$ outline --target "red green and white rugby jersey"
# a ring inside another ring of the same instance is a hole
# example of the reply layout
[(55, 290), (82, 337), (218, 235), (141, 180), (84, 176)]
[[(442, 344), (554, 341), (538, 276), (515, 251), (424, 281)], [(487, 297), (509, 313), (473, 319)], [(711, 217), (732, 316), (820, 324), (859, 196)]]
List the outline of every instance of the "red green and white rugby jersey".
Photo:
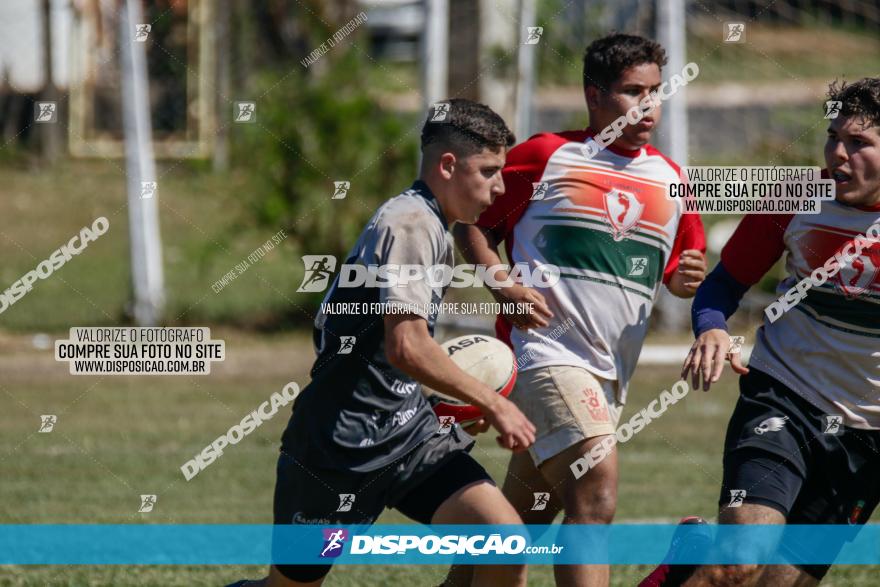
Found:
[[(880, 318), (880, 243), (864, 247), (860, 255), (821, 286), (812, 288), (804, 299), (772, 323), (765, 315), (764, 323), (758, 330), (750, 364), (778, 380), (828, 414), (843, 414), (846, 426), (864, 429), (880, 429)], [(744, 285), (753, 285), (786, 253), (786, 276), (776, 288), (780, 296), (831, 258), (880, 219), (880, 207), (870, 208), (847, 206), (834, 201), (824, 201), (818, 215), (746, 215), (722, 252), (721, 262), (730, 275)]]
[[(540, 134), (510, 150), (503, 173), (506, 190), (480, 218), (476, 225), (492, 230), (498, 240), (504, 240), (510, 263), (528, 263), (530, 270), (549, 263), (562, 269), (559, 284), (540, 290), (554, 315), (548, 327), (526, 331), (515, 329), (500, 315), (495, 325), (499, 337), (511, 344), (524, 370), (556, 364), (584, 367), (595, 375), (618, 382), (618, 401), (625, 401), (627, 384), (635, 368), (648, 327), (648, 319), (662, 283), (667, 283), (678, 267), (678, 257), (684, 249), (705, 250), (705, 240), (699, 215), (682, 215), (682, 202), (666, 197), (668, 184), (679, 181), (679, 167), (650, 145), (630, 151), (609, 147), (588, 160), (582, 146), (594, 136), (590, 130)], [(564, 325), (571, 318), (573, 326)]]

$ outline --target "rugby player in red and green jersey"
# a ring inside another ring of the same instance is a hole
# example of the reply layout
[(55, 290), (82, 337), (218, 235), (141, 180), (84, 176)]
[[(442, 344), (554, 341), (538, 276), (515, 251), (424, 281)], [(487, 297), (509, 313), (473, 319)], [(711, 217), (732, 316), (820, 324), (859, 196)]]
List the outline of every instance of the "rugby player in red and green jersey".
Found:
[[(705, 390), (719, 380), (730, 344), (726, 323), (746, 291), (764, 276), (784, 254), (787, 275), (776, 288), (780, 296), (792, 288), (805, 294), (768, 307), (746, 369), (736, 353), (728, 356), (734, 371), (740, 374), (740, 396), (729, 422), (724, 448), (724, 472), (719, 501), (720, 524), (865, 524), (880, 499), (880, 371), (877, 358), (880, 342), (880, 78), (866, 78), (850, 85), (831, 84), (828, 98), (841, 104), (839, 115), (830, 121), (824, 152), (827, 174), (836, 184), (835, 200), (822, 201), (819, 214), (746, 215), (723, 250), (720, 262), (699, 289), (693, 305), (693, 323), (696, 340), (684, 364), (683, 376), (692, 375), (694, 388), (702, 381)], [(697, 585), (728, 586), (741, 585), (808, 586), (820, 583), (843, 544), (830, 536), (806, 545), (783, 530), (777, 553), (793, 564), (704, 566), (662, 565), (643, 581), (642, 586)]]
[[(510, 264), (527, 264), (532, 272), (551, 264), (561, 269), (561, 279), (552, 287), (539, 290), (517, 285), (491, 291), (498, 302), (534, 303), (534, 311), (500, 315), (496, 324), (498, 336), (513, 346), (521, 372), (510, 398), (538, 428), (534, 446), (511, 459), (503, 491), (529, 524), (548, 524), (564, 509), (564, 523), (611, 523), (615, 512), (618, 474), (616, 449), (589, 470), (572, 464), (614, 434), (647, 330), (650, 313), (663, 285), (679, 297), (692, 297), (705, 275), (705, 241), (699, 215), (684, 215), (681, 201), (667, 197), (668, 185), (679, 182), (679, 167), (648, 143), (661, 117), (657, 93), (666, 56), (661, 46), (643, 37), (613, 33), (590, 44), (584, 56), (584, 88), (589, 118), (588, 129), (536, 135), (510, 152), (503, 174), (507, 191), (471, 226), (459, 226), (455, 232), (458, 246), (469, 261), (490, 266), (501, 262), (498, 247), (503, 241)], [(555, 568), (557, 584), (607, 585), (608, 565), (560, 565)], [(594, 138), (632, 108), (647, 104), (655, 106), (636, 124), (626, 124), (616, 139), (603, 150)], [(551, 494), (545, 509), (532, 510), (536, 492)], [(500, 281), (509, 277), (503, 270), (494, 276)], [(657, 382), (658, 391), (669, 382)]]

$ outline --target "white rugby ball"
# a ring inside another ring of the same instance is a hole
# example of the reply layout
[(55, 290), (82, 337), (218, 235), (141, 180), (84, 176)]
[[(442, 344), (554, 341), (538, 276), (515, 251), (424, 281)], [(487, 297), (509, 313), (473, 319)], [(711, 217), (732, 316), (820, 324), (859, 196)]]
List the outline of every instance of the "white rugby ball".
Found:
[[(505, 397), (509, 395), (515, 383), (517, 374), (516, 361), (512, 350), (503, 342), (493, 337), (479, 334), (472, 334), (454, 338), (440, 345), (456, 365), (470, 375)], [(479, 408), (424, 386), (423, 390), (438, 417), (453, 416), (457, 423), (467, 422), (479, 419), (483, 414)]]

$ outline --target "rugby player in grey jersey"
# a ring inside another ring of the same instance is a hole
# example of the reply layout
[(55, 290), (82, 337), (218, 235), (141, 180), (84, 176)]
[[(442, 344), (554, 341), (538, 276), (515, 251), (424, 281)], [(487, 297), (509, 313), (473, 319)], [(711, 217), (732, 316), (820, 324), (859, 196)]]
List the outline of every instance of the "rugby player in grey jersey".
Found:
[[(457, 367), (432, 337), (437, 306), (446, 290), (421, 278), (395, 287), (342, 287), (337, 276), (323, 301), (327, 304), (382, 304), (396, 307), (383, 315), (319, 314), (315, 320), (314, 341), (318, 356), (311, 371), (312, 380), (298, 398), (282, 440), (274, 502), (274, 524), (372, 524), (386, 507), (397, 509), (413, 520), (427, 524), (520, 524), (522, 520), (478, 462), (468, 454), (475, 441), (458, 426), (444, 430), (422, 393), (420, 383), (481, 408), (485, 418), (478, 429), (496, 428), (500, 445), (518, 453), (533, 444), (535, 428), (515, 405)], [(453, 265), (453, 242), (448, 228), (455, 222), (472, 223), (504, 190), (501, 172), (514, 137), (501, 118), (488, 107), (467, 100), (452, 99), (439, 117), (436, 110), (424, 125), (421, 138), (423, 157), (419, 178), (409, 189), (384, 203), (370, 220), (344, 263), (367, 265)], [(332, 558), (322, 565), (272, 565), (269, 577), (253, 584), (272, 586), (319, 585), (330, 570)], [(480, 565), (474, 569), (472, 585), (525, 585), (525, 565)]]

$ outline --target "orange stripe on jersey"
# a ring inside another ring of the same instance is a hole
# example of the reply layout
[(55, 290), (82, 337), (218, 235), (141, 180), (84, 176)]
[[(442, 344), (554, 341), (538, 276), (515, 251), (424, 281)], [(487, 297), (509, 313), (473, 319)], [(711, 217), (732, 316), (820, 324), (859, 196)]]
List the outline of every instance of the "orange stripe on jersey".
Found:
[(598, 170), (574, 170), (565, 174), (564, 178), (560, 183), (559, 189), (574, 205), (589, 207), (600, 210), (606, 210), (606, 195), (613, 190), (631, 195), (644, 207), (639, 220), (662, 226), (667, 225), (677, 214), (677, 205), (671, 200), (667, 199), (665, 186), (656, 182), (649, 182), (637, 177), (608, 173)]

